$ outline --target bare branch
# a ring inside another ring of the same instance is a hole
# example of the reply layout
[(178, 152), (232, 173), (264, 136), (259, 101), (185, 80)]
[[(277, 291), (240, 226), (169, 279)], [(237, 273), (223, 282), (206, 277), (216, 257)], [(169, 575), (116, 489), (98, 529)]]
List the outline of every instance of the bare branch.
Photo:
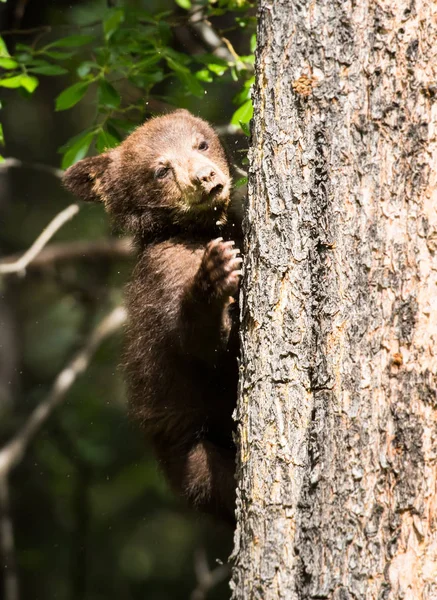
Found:
[(22, 256), (22, 257), (13, 263), (5, 264), (0, 264), (0, 274), (15, 273), (24, 273), (26, 268), (32, 260), (36, 257), (55, 234), (66, 222), (79, 212), (79, 206), (76, 204), (72, 204), (57, 215), (42, 232), (32, 245)]
[[(114, 239), (90, 241), (78, 241), (62, 243), (54, 243), (44, 248), (28, 265), (27, 270), (47, 267), (59, 262), (70, 261), (81, 259), (91, 260), (98, 259), (126, 259), (131, 258), (134, 254), (132, 238), (126, 237), (121, 239)], [(18, 261), (21, 255), (12, 255), (0, 261), (0, 269), (3, 264), (8, 264)]]
[(10, 512), (9, 485), (7, 473), (0, 477), (0, 546), (3, 569), (3, 582), (4, 600), (19, 600), (19, 589), (16, 565), (15, 546), (12, 520)]
[(3, 169), (5, 171), (11, 168), (22, 168), (31, 169), (47, 173), (52, 175), (57, 178), (61, 179), (63, 175), (63, 170), (42, 163), (22, 161), (15, 158), (10, 157), (3, 160), (0, 164), (0, 174)]
[(196, 550), (194, 558), (194, 567), (197, 580), (197, 586), (193, 591), (191, 595), (191, 600), (204, 600), (209, 590), (228, 577), (231, 571), (229, 564), (222, 564), (210, 571), (205, 550), (202, 546)]
[(235, 125), (231, 124), (227, 124), (225, 125), (215, 126), (214, 128), (220, 136), (221, 135), (242, 135), (244, 134), (243, 130), (239, 127)]
[(78, 378), (87, 368), (96, 350), (104, 340), (113, 333), (121, 328), (126, 319), (126, 310), (122, 307), (117, 307), (102, 321), (91, 334), (86, 344), (57, 376), (55, 380), (50, 393), (46, 399), (35, 408), (23, 426), (14, 437), (0, 452), (0, 479), (5, 477), (21, 460), (30, 442), (49, 417), (55, 408), (62, 403), (66, 394)]
[(206, 46), (210, 48), (211, 52), (220, 58), (232, 63), (236, 62), (236, 58), (232, 53), (225, 42), (215, 30), (210, 22), (206, 18), (205, 14), (206, 4), (205, 6), (200, 2), (193, 2), (190, 12), (189, 22), (191, 27), (201, 39)]

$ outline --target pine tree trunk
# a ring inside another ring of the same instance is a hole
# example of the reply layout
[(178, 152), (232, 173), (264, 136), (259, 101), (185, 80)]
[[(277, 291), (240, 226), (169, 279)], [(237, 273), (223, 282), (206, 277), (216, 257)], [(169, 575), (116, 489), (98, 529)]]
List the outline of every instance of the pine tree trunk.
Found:
[(242, 314), (242, 375), (238, 412), (240, 448), (233, 596), (234, 600), (310, 599), (361, 600), (437, 600), (437, 5), (431, 0), (259, 0), (258, 44), (246, 240), (248, 245)]

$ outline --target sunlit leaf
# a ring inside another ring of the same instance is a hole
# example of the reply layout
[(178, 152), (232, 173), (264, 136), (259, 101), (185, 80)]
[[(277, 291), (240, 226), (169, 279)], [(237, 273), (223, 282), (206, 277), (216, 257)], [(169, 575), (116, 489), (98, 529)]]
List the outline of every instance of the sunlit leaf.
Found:
[(39, 83), (37, 78), (35, 77), (24, 74), (20, 74), (15, 76), (0, 80), (0, 87), (3, 87), (13, 89), (20, 88), (20, 87), (24, 88), (27, 92), (31, 93), (35, 90)]
[(3, 127), (1, 123), (0, 124), (0, 145), (4, 146), (4, 138)]
[(249, 99), (235, 111), (231, 119), (231, 124), (237, 125), (241, 126), (242, 122), (244, 124), (249, 122), (253, 116), (253, 107), (251, 99)]
[(186, 10), (190, 10), (192, 5), (191, 2), (191, 0), (175, 0), (176, 4), (180, 6), (182, 8)]
[(1, 36), (0, 37), (0, 56), (5, 57), (10, 57), (10, 54), (7, 48), (6, 44)]
[(207, 82), (211, 82), (214, 80), (213, 79), (210, 73), (207, 69), (203, 69), (198, 71), (195, 73), (195, 76), (198, 80)]
[(0, 57), (0, 68), (2, 68), (7, 70), (14, 69), (18, 67), (18, 63), (14, 60), (12, 58), (6, 57)]
[(86, 92), (89, 86), (89, 82), (79, 82), (67, 88), (57, 96), (56, 101), (55, 107), (56, 111), (59, 111), (69, 109), (78, 103), (82, 99)]
[(255, 33), (251, 35), (250, 42), (250, 50), (253, 54), (255, 52), (256, 48), (256, 35)]

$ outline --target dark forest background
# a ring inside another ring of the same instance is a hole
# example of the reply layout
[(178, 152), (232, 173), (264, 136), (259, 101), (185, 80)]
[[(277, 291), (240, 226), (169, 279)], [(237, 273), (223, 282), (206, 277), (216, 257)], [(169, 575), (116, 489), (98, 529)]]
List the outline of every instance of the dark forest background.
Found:
[[(123, 341), (121, 332), (103, 341), (85, 373), (74, 383), (60, 407), (56, 409), (38, 433), (10, 477), (10, 514), (15, 536), (16, 569), (22, 600), (109, 600), (229, 598), (226, 580), (216, 585), (205, 596), (196, 589), (204, 555), (211, 570), (227, 560), (232, 544), (232, 533), (183, 507), (170, 493), (136, 425), (128, 419), (123, 379), (118, 365)], [(0, 278), (0, 441), (2, 446), (21, 429), (32, 409), (45, 400), (58, 373), (85, 343), (94, 327), (122, 300), (123, 288), (133, 264), (129, 252), (109, 253), (31, 264), (25, 273)], [(75, 200), (61, 187), (59, 176), (35, 165), (61, 166), (60, 147), (89, 126), (96, 109), (94, 97), (86, 97), (70, 110), (55, 112), (55, 97), (73, 81), (69, 74), (59, 77), (40, 77), (39, 86), (32, 95), (0, 87), (2, 103), (0, 114), (6, 142), (2, 154), (21, 162), (0, 164), (0, 251), (3, 258), (24, 252), (58, 212)], [(100, 1), (10, 0), (0, 6), (0, 26), (11, 54), (17, 43), (32, 43), (35, 28), (51, 25), (50, 38), (75, 32), (84, 23), (97, 23), (86, 30), (98, 36), (108, 3)], [(244, 78), (227, 76), (204, 83), (206, 94), (196, 97), (171, 77), (159, 83), (139, 119), (182, 105), (216, 125), (227, 126), (237, 107), (232, 100), (244, 86)], [(109, 241), (115, 236), (101, 206), (87, 205), (58, 232), (50, 244)], [(169, 43), (178, 53), (197, 53), (204, 44), (187, 22), (187, 10), (172, 0), (143, 0), (123, 3), (155, 12), (168, 10), (178, 17)], [(223, 31), (239, 55), (248, 54), (252, 28), (235, 26), (241, 5), (228, 6), (211, 21)], [(241, 164), (247, 138), (239, 132), (225, 138), (234, 160)]]

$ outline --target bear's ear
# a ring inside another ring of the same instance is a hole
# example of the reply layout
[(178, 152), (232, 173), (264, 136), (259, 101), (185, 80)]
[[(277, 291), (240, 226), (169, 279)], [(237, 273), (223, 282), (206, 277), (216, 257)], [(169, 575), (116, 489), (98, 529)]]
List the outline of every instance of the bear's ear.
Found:
[(99, 187), (100, 179), (110, 163), (111, 159), (108, 154), (102, 154), (94, 157), (89, 157), (81, 160), (66, 170), (63, 177), (63, 182), (66, 188), (76, 196), (86, 201), (103, 201)]

